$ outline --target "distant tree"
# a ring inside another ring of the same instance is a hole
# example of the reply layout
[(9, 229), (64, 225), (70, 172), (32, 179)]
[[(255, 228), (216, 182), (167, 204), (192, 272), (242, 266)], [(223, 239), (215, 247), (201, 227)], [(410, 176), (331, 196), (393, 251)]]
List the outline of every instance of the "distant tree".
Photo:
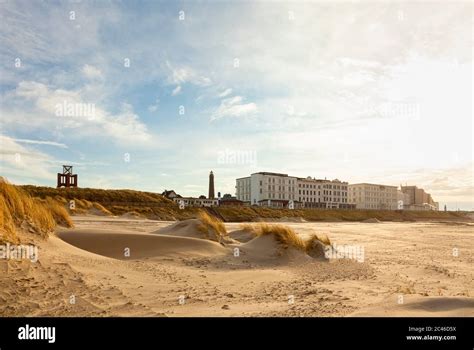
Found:
[(199, 195), (199, 199), (206, 199), (207, 197), (203, 195), (201, 195), (200, 197)]
[(232, 198), (232, 195), (230, 194), (225, 194), (224, 193), (223, 198)]

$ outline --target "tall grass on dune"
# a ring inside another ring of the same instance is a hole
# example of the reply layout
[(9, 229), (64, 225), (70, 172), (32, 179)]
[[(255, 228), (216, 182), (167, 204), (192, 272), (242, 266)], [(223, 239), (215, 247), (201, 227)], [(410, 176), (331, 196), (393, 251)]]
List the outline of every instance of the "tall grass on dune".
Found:
[(113, 215), (109, 210), (99, 203), (90, 201), (85, 199), (71, 199), (74, 203), (74, 208), (69, 208), (69, 202), (63, 197), (59, 197), (61, 202), (66, 201), (68, 204), (70, 214), (82, 214), (86, 215), (87, 214), (92, 213), (100, 215), (109, 216)]
[(18, 240), (16, 234), (15, 226), (15, 222), (12, 215), (5, 197), (3, 194), (2, 184), (0, 184), (0, 189), (1, 193), (0, 198), (0, 243), (3, 243), (4, 241), (16, 243)]
[(325, 245), (331, 245), (331, 242), (328, 236), (326, 235), (324, 235), (312, 234), (308, 240), (306, 242), (308, 245), (308, 242), (316, 240), (320, 242)]
[(285, 248), (293, 247), (299, 250), (305, 251), (305, 243), (303, 239), (292, 229), (290, 227), (279, 224), (271, 224), (262, 223), (253, 225), (249, 224), (243, 224), (241, 229), (247, 230), (253, 233), (257, 236), (273, 235), (276, 240), (283, 245), (284, 249)]
[(66, 210), (61, 204), (50, 198), (43, 199), (33, 198), (23, 190), (13, 185), (4, 182), (0, 182), (0, 241), (18, 242), (17, 230), (21, 228), (27, 228), (31, 231), (43, 237), (46, 237), (59, 224), (69, 227), (73, 225), (71, 220)]
[(35, 199), (36, 200), (42, 202), (45, 206), (50, 212), (56, 224), (67, 227), (72, 227), (73, 223), (66, 208), (62, 203), (55, 200), (48, 196), (45, 200)]
[[(328, 246), (331, 245), (330, 239), (325, 235), (319, 235), (315, 234), (311, 235), (309, 239), (304, 240), (290, 227), (279, 224), (271, 224), (261, 223), (259, 224), (242, 224), (241, 229), (252, 233), (257, 236), (273, 235), (278, 242), (281, 243), (284, 248), (292, 247), (304, 252), (312, 256), (315, 255), (320, 255), (321, 251), (324, 251), (324, 246)], [(318, 249), (318, 253), (314, 251)]]
[(173, 202), (160, 194), (156, 193), (147, 192), (123, 189), (117, 190), (112, 189), (82, 188), (67, 188), (69, 189), (28, 185), (20, 186), (32, 196), (42, 198), (59, 196), (63, 197), (67, 200), (86, 200), (90, 202), (98, 202), (103, 205), (112, 202), (120, 202), (124, 203), (131, 202), (131, 203), (142, 202), (173, 205)]
[(215, 217), (210, 215), (206, 212), (201, 210), (198, 214), (198, 219), (200, 222), (198, 228), (198, 230), (202, 233), (209, 239), (216, 240), (219, 242), (223, 239), (227, 238), (228, 234), (224, 224), (222, 221)]
[(312, 234), (309, 239), (305, 241), (305, 252), (310, 256), (317, 259), (326, 259), (326, 248), (331, 246), (331, 242), (327, 236)]

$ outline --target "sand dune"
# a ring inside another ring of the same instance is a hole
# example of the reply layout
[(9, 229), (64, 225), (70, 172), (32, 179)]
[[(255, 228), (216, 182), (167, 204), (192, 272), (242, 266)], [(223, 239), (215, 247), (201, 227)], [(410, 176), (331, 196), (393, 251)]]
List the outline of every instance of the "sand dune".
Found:
[(173, 223), (168, 226), (164, 227), (152, 232), (154, 234), (170, 235), (175, 236), (187, 237), (200, 238), (204, 238), (203, 232), (200, 232), (198, 228), (201, 222), (197, 219), (189, 219), (187, 220), (180, 221)]
[(233, 239), (232, 239), (226, 235), (221, 233), (210, 227), (206, 227), (200, 219), (189, 219), (187, 220), (179, 221), (168, 226), (152, 232), (152, 233), (162, 235), (168, 235), (173, 236), (194, 238), (210, 240), (222, 243), (235, 243)]
[[(322, 261), (312, 258), (300, 249), (285, 247), (270, 234), (253, 238), (237, 223), (225, 225), (231, 236), (242, 241), (224, 245), (199, 235), (195, 221), (174, 223), (149, 220), (128, 220), (121, 218), (88, 216), (75, 218), (76, 229), (63, 229), (46, 242), (38, 237), (33, 239), (40, 252), (38, 263), (0, 261), (0, 316), (164, 316), (453, 316), (474, 316), (472, 257), (472, 226), (429, 223), (287, 223), (295, 232), (306, 238), (313, 234), (327, 234), (333, 243), (339, 245), (360, 245), (364, 247), (365, 258), (363, 262), (347, 259), (333, 259)], [(75, 305), (68, 303), (72, 294), (78, 299)], [(130, 248), (130, 257), (124, 256), (124, 248)], [(402, 305), (397, 302), (400, 295), (404, 298)], [(240, 254), (234, 255), (235, 247)]]
[(259, 236), (239, 246), (240, 250), (246, 258), (248, 260), (255, 263), (266, 264), (284, 264), (301, 262), (307, 262), (312, 259), (304, 252), (292, 247), (283, 247), (281, 243), (276, 240), (275, 236), (271, 235), (265, 235), (263, 236)]
[(235, 240), (242, 243), (245, 243), (255, 238), (256, 234), (255, 233), (245, 229), (238, 229), (240, 230), (231, 231), (228, 236)]
[(402, 304), (394, 302), (398, 296), (394, 296), (376, 305), (355, 312), (350, 316), (396, 316), (441, 317), (457, 316), (474, 317), (474, 298), (460, 297), (440, 297), (418, 296), (405, 296)]
[[(186, 237), (176, 237), (164, 235), (158, 235), (128, 232), (122, 232), (114, 230), (98, 230), (87, 229), (83, 230), (70, 230), (58, 232), (58, 237), (70, 244), (81, 249), (101, 255), (118, 259), (131, 260), (135, 259), (167, 257), (177, 257), (181, 256), (192, 257), (216, 256), (229, 253), (229, 250), (224, 248), (218, 243), (205, 240)], [(125, 256), (128, 251), (130, 256)]]

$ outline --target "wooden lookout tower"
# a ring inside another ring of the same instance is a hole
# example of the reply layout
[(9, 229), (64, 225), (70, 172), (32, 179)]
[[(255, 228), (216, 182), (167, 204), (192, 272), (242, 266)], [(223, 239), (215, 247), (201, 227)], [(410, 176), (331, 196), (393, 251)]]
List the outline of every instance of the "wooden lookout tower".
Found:
[(77, 174), (73, 174), (72, 168), (74, 168), (72, 166), (68, 165), (63, 165), (63, 172), (57, 174), (57, 188), (65, 187), (67, 188), (72, 187), (76, 187), (78, 186), (77, 179)]

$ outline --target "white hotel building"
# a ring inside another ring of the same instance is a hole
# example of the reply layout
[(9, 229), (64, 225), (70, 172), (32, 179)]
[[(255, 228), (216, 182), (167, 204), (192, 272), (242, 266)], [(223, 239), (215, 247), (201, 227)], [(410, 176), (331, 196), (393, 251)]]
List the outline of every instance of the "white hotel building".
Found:
[(349, 202), (356, 205), (356, 209), (368, 209), (391, 210), (395, 210), (399, 209), (398, 194), (397, 186), (392, 186), (364, 183), (357, 184), (349, 184)]
[(266, 172), (259, 172), (236, 180), (236, 198), (252, 205), (279, 207), (286, 207), (290, 200), (294, 202), (296, 208), (300, 207), (309, 208), (355, 208), (348, 202), (348, 183), (337, 180), (326, 180), (311, 178), (312, 177), (302, 178), (296, 177), (285, 174)]
[(279, 201), (287, 201), (291, 200), (295, 201), (298, 199), (296, 195), (297, 185), (297, 178), (284, 174), (265, 172), (259, 172), (247, 177), (240, 178), (236, 180), (236, 195), (237, 199), (255, 205), (264, 205), (262, 201), (272, 200), (275, 204)]

